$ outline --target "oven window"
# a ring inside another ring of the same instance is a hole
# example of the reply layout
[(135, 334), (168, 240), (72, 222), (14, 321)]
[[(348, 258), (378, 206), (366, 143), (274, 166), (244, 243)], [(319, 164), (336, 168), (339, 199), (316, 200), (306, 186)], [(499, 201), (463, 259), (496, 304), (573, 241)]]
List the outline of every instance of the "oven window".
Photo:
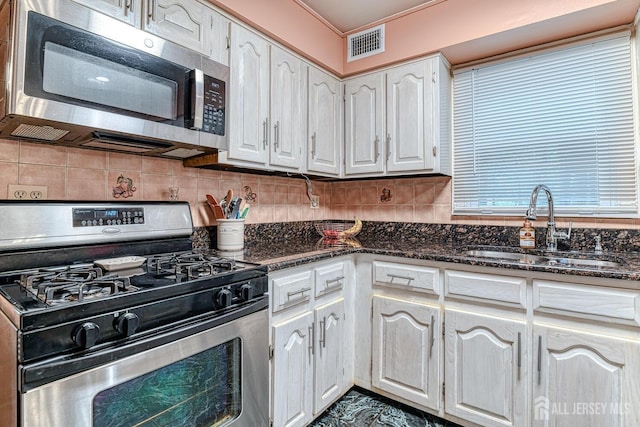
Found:
[(93, 400), (93, 427), (130, 426), (178, 427), (183, 426), (222, 426), (241, 415), (241, 342), (239, 337), (230, 341), (98, 393)]

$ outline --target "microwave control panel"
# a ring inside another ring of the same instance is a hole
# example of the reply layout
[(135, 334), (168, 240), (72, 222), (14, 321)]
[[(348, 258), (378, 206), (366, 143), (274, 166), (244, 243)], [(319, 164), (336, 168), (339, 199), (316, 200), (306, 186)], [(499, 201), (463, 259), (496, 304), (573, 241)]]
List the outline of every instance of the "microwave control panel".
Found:
[(135, 225), (144, 224), (144, 209), (141, 207), (134, 207), (132, 208), (74, 208), (72, 213), (73, 223), (73, 227), (109, 226), (120, 225)]
[(225, 135), (225, 105), (226, 101), (225, 94), (225, 82), (210, 76), (204, 74), (204, 98), (203, 121), (202, 131), (219, 135)]

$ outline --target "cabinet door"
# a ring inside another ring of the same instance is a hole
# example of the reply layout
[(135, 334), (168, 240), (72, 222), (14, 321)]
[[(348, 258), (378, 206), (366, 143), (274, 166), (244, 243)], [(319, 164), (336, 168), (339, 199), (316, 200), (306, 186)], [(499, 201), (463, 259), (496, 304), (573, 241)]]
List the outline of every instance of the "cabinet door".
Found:
[(339, 80), (313, 67), (309, 67), (309, 127), (308, 131), (309, 137), (308, 170), (310, 171), (332, 175), (338, 175), (340, 171), (340, 166), (342, 138), (342, 99), (341, 84)]
[(343, 298), (315, 309), (316, 329), (315, 351), (314, 396), (314, 415), (322, 412), (328, 405), (341, 396), (345, 388), (343, 355), (344, 356), (344, 328), (345, 321), (344, 300)]
[(90, 8), (99, 12), (127, 23), (133, 26), (139, 25), (142, 14), (142, 2), (139, 0), (71, 0), (74, 2)]
[(345, 174), (382, 173), (386, 151), (384, 142), (385, 138), (385, 98), (384, 87), (385, 74), (381, 72), (349, 80), (345, 84)]
[(440, 403), (440, 340), (440, 313), (439, 308), (412, 302), (373, 295), (372, 363), (372, 386), (428, 408), (438, 410)]
[(533, 426), (587, 426), (628, 427), (640, 425), (640, 384), (638, 380), (640, 372), (640, 343), (633, 341), (563, 329), (534, 325), (534, 342), (536, 370), (533, 374), (533, 408), (531, 417)]
[(267, 164), (267, 153), (269, 130), (269, 46), (264, 39), (237, 25), (231, 24), (231, 61), (230, 91), (232, 95), (229, 100), (231, 113), (230, 118), (229, 145), (228, 158), (260, 164)]
[(433, 83), (431, 77), (431, 62), (424, 60), (390, 69), (387, 73), (387, 166), (388, 172), (429, 170), (433, 168), (432, 137), (432, 123), (431, 92)]
[(313, 370), (312, 346), (313, 324), (313, 312), (306, 313), (273, 326), (273, 343), (274, 347), (272, 388), (273, 418), (275, 427), (281, 427), (306, 426), (312, 417), (312, 392)]
[(525, 323), (516, 321), (447, 310), (445, 310), (445, 330), (446, 334), (445, 349), (445, 412), (460, 418), (485, 426), (524, 426), (527, 421), (527, 380), (529, 371), (526, 332)]
[(209, 35), (206, 40), (207, 44), (206, 53), (212, 60), (228, 66), (229, 65), (230, 55), (229, 40), (230, 34), (229, 34), (231, 22), (228, 18), (212, 10), (211, 19), (211, 27)]
[(305, 140), (306, 130), (306, 113), (307, 109), (306, 94), (306, 67), (298, 58), (275, 46), (271, 46), (271, 106), (270, 111), (271, 123), (271, 131), (270, 164), (298, 170), (302, 167), (302, 158), (301, 143)]
[(198, 52), (209, 55), (207, 48), (207, 31), (210, 27), (213, 11), (205, 5), (194, 0), (156, 0), (146, 3), (150, 10), (145, 10), (145, 15), (143, 21), (143, 29), (151, 33)]

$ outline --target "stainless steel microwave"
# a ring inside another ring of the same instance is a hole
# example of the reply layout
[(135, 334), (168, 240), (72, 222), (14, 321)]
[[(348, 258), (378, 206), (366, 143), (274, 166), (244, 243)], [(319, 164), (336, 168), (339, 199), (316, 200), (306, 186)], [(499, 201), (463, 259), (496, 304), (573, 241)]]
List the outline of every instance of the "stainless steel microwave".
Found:
[(47, 143), (178, 158), (184, 158), (228, 148), (228, 112), (227, 108), (229, 68), (199, 53), (158, 37), (70, 0), (13, 0), (5, 2), (0, 14), (0, 26), (10, 29), (5, 38), (7, 68), (4, 74), (6, 93), (4, 105), (0, 105), (0, 137), (22, 139)]

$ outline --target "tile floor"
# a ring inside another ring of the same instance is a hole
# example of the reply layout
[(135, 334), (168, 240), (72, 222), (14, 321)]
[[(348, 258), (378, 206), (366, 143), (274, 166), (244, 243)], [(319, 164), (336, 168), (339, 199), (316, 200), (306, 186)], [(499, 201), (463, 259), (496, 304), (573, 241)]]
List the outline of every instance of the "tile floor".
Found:
[(366, 427), (459, 427), (458, 425), (433, 416), (356, 387), (352, 389), (342, 398), (324, 412), (310, 427), (344, 427), (349, 426)]

